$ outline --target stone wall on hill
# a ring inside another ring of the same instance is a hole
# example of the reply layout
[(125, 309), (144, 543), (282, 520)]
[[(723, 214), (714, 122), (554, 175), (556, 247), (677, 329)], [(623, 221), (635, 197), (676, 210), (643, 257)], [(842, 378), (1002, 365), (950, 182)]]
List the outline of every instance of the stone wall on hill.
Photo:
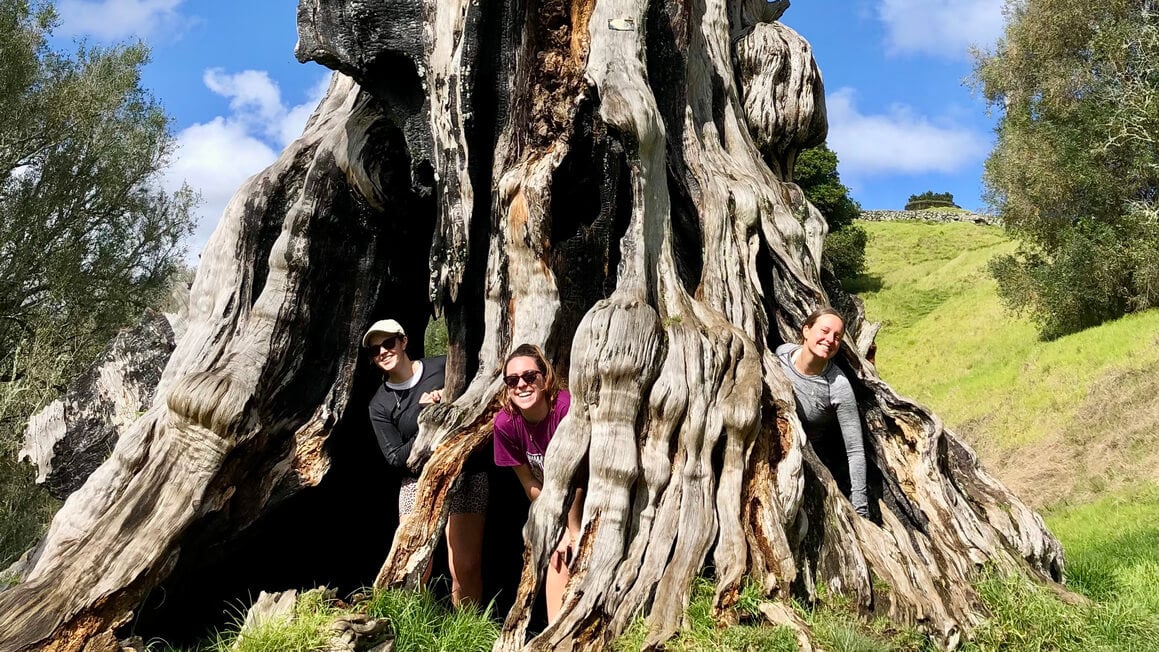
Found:
[(1001, 226), (1001, 220), (995, 216), (959, 210), (948, 210), (926, 209), (924, 210), (865, 210), (861, 211), (860, 219), (868, 221), (923, 221), (943, 223), (956, 222), (968, 222), (996, 226)]

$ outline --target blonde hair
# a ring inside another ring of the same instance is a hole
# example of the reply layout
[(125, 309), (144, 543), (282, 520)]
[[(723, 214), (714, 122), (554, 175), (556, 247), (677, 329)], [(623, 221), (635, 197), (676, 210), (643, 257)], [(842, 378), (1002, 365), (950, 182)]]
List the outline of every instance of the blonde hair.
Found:
[[(544, 377), (544, 392), (547, 397), (549, 407), (553, 405), (558, 395), (560, 389), (554, 369), (541, 348), (535, 344), (523, 343), (516, 347), (507, 357), (503, 366), (503, 373), (505, 377), (507, 365), (514, 359), (521, 357), (528, 357), (533, 359), (539, 371)], [(510, 391), (504, 391), (503, 409), (512, 414), (516, 414), (518, 410), (511, 402)]]

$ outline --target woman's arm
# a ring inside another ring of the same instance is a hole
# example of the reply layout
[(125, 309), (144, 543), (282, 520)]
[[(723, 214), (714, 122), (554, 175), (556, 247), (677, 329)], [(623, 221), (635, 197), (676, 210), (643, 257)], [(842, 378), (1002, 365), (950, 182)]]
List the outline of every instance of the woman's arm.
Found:
[(847, 378), (841, 372), (831, 385), (831, 399), (835, 405), (837, 419), (845, 446), (849, 470), (851, 490), (850, 500), (859, 515), (864, 516), (868, 514), (866, 463), (863, 437), (860, 415), (855, 395)]
[(377, 439), (389, 466), (403, 470), (407, 469), (406, 463), (409, 457), (414, 440), (405, 440), (396, 423), (386, 417), (385, 406), (375, 400), (371, 405), (369, 410), (371, 422)]
[(522, 464), (511, 468), (513, 468), (524, 489), (525, 493), (531, 502), (537, 499), (542, 489), (542, 483), (535, 479), (528, 464)]
[(581, 487), (575, 490), (575, 494), (568, 515), (568, 529), (573, 541), (577, 539), (581, 531), (585, 494), (585, 489)]

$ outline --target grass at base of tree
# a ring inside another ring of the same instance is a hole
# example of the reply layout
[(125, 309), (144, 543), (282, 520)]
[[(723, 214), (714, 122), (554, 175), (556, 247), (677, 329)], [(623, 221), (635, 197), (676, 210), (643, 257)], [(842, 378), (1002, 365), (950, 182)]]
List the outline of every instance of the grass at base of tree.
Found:
[[(666, 644), (664, 649), (675, 652), (697, 652), (703, 650), (730, 650), (772, 652), (794, 652), (798, 649), (795, 633), (788, 627), (773, 627), (762, 624), (763, 618), (757, 610), (761, 600), (758, 592), (750, 586), (746, 586), (741, 596), (735, 615), (742, 624), (719, 628), (713, 615), (712, 604), (714, 586), (711, 580), (699, 577), (693, 582), (690, 604), (685, 613), (685, 625), (677, 636)], [(626, 631), (614, 640), (610, 648), (616, 652), (633, 652), (641, 649), (647, 636), (647, 624), (643, 618), (637, 618)]]
[[(666, 650), (681, 652), (697, 652), (705, 650), (745, 652), (796, 652), (799, 648), (794, 630), (786, 626), (771, 626), (758, 611), (763, 598), (753, 584), (745, 585), (734, 615), (741, 624), (720, 627), (712, 614), (713, 583), (707, 578), (698, 578), (694, 583), (690, 604), (685, 613), (685, 625), (677, 636), (665, 645)], [(797, 613), (809, 626), (817, 644), (828, 652), (872, 652), (903, 651), (922, 652), (936, 649), (928, 639), (914, 628), (902, 627), (881, 618), (869, 620), (858, 617), (851, 609), (847, 599), (839, 595), (828, 595), (813, 608), (806, 608), (794, 603)], [(641, 649), (647, 634), (647, 626), (644, 618), (637, 618), (627, 631), (613, 641), (612, 649), (617, 652), (632, 652)]]
[(231, 650), (235, 652), (312, 652), (327, 648), (328, 638), (327, 626), (341, 611), (319, 591), (311, 591), (301, 595), (293, 610), (293, 618), (285, 619), (271, 618), (251, 627), (242, 627), (240, 622), (236, 623), (234, 629), (218, 636), (212, 648), (220, 652)]
[[(1084, 505), (1061, 508), (1045, 517), (1067, 552), (1068, 588), (1090, 599), (1090, 604), (1076, 606), (1063, 603), (1053, 592), (1022, 577), (985, 573), (975, 586), (990, 615), (962, 645), (963, 652), (1153, 652), (1159, 648), (1159, 526), (1159, 492), (1153, 484), (1114, 494)], [(829, 652), (924, 652), (938, 649), (934, 642), (914, 628), (902, 627), (883, 619), (869, 619), (857, 616), (842, 595), (825, 595), (814, 608), (796, 607), (798, 614), (809, 624), (817, 644)], [(686, 618), (687, 627), (665, 649), (682, 651), (707, 650), (797, 650), (796, 640), (789, 628), (761, 626), (756, 606), (762, 598), (748, 587), (737, 610), (743, 625), (719, 629), (711, 616), (712, 583), (702, 578), (696, 582)], [(644, 619), (638, 619), (612, 646), (618, 652), (640, 649), (646, 634)]]
[(1088, 605), (1072, 606), (1062, 603), (1051, 591), (1017, 576), (986, 575), (978, 584), (979, 593), (992, 616), (974, 632), (974, 639), (963, 646), (966, 652), (1053, 650), (1060, 652), (1084, 652), (1090, 650), (1124, 652), (1152, 652), (1159, 648), (1159, 525), (1155, 519), (1159, 508), (1159, 493), (1153, 484), (1112, 495), (1085, 505), (1066, 507), (1046, 516), (1047, 521), (1066, 549), (1068, 588), (1092, 600)]
[(395, 652), (485, 652), (489, 650), (500, 632), (498, 626), (492, 619), (489, 607), (484, 613), (467, 610), (456, 610), (435, 599), (432, 593), (425, 591), (417, 592), (398, 590), (388, 590), (376, 593), (365, 607), (366, 613), (374, 617), (388, 619), (395, 631)]
[(345, 614), (362, 613), (388, 621), (394, 636), (393, 652), (488, 652), (499, 634), (499, 628), (490, 611), (457, 610), (438, 600), (428, 591), (385, 590), (373, 592), (368, 599), (350, 607), (329, 598), (319, 589), (301, 594), (290, 618), (270, 619), (255, 626), (243, 626), (244, 614), (239, 615), (234, 624), (210, 639), (192, 648), (174, 648), (161, 641), (151, 641), (148, 648), (157, 652), (323, 652), (329, 649), (329, 626), (335, 618)]

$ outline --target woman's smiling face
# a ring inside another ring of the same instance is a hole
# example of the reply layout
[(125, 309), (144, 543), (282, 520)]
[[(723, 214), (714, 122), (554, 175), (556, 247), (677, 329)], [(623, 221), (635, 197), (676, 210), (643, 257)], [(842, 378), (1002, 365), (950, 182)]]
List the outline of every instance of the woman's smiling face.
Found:
[(802, 345), (815, 357), (827, 360), (832, 358), (839, 349), (844, 330), (843, 321), (835, 315), (825, 314), (817, 318), (812, 326), (807, 326), (802, 330), (803, 340)]
[[(534, 358), (526, 356), (514, 357), (507, 363), (504, 374), (508, 387), (507, 391), (510, 398), (511, 404), (522, 411), (530, 410), (540, 403), (546, 401), (545, 388), (545, 379)], [(532, 381), (527, 380), (533, 375)]]
[(370, 351), (374, 364), (384, 372), (388, 374), (397, 367), (401, 356), (405, 350), (406, 340), (405, 336), (389, 335), (373, 341), (370, 347)]

